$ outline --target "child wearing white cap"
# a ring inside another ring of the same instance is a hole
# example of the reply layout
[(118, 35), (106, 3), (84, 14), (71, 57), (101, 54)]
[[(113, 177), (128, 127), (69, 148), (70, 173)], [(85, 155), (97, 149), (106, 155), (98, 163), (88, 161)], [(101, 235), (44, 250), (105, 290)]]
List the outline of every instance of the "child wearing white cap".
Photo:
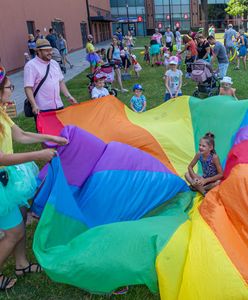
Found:
[(177, 96), (182, 96), (182, 90), (181, 92), (182, 82), (182, 75), (183, 75), (182, 71), (177, 69), (178, 63), (178, 58), (175, 56), (171, 56), (169, 60), (169, 71), (168, 69), (165, 73), (164, 79), (165, 81), (166, 91), (164, 99), (164, 101), (168, 101), (169, 99), (179, 97)]
[(221, 85), (219, 95), (225, 95), (234, 97), (237, 101), (238, 100), (235, 93), (236, 91), (236, 89), (234, 88), (232, 88), (232, 83), (233, 85), (232, 78), (230, 77), (226, 76), (220, 81)]

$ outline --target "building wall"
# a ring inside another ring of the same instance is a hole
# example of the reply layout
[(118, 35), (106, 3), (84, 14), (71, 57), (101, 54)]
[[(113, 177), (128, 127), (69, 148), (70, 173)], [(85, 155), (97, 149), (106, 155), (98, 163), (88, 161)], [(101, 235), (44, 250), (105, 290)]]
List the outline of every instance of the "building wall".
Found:
[[(22, 67), (24, 62), (24, 52), (27, 52), (27, 45), (28, 33), (26, 21), (35, 21), (35, 29), (40, 29), (42, 34), (47, 35), (52, 22), (54, 19), (58, 19), (64, 22), (65, 36), (68, 43), (69, 52), (83, 47), (80, 23), (83, 22), (88, 23), (86, 5), (86, 0), (44, 0), (40, 1), (26, 0), (9, 0), (7, 1), (1, 1), (0, 14), (0, 34), (1, 38), (0, 47), (0, 57), (2, 62), (8, 71), (11, 71)], [(89, 0), (89, 4), (100, 7), (110, 12), (109, 0), (103, 0), (99, 1), (95, 0)], [(95, 10), (91, 9), (92, 16), (96, 15)]]

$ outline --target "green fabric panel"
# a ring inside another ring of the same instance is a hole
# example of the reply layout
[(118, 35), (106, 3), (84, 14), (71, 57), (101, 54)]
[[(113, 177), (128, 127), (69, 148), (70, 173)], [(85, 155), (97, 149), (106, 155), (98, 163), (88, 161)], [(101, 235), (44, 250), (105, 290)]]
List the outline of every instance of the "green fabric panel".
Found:
[(188, 217), (187, 212), (192, 200), (190, 193), (184, 193), (170, 201), (170, 204), (165, 207), (158, 209), (156, 213), (161, 215), (159, 216), (148, 217), (137, 221), (121, 222), (100, 226), (87, 230), (83, 225), (69, 217), (63, 215), (56, 212), (51, 204), (47, 204), (44, 211), (35, 233), (33, 249), (38, 261), (52, 280), (65, 283), (76, 286), (95, 293), (108, 293), (121, 286), (140, 284), (145, 284), (153, 292), (158, 292), (158, 286), (155, 265), (156, 257), (179, 226), (186, 221)]
[(231, 146), (231, 141), (232, 137), (239, 128), (240, 125), (248, 108), (248, 100), (244, 100), (236, 101), (233, 97), (225, 96), (217, 96), (209, 98), (202, 99), (190, 97), (190, 107), (195, 139), (195, 147), (197, 152), (200, 138), (210, 131), (215, 134), (216, 151), (222, 163), (226, 158)]

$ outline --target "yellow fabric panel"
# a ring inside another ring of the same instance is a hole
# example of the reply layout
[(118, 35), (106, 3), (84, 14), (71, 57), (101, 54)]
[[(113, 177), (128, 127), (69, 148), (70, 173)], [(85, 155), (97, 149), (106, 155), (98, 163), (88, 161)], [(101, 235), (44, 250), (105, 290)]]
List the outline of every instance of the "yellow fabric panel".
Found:
[(14, 123), (3, 110), (4, 109), (0, 108), (0, 123), (2, 127), (3, 125), (3, 132), (0, 131), (0, 151), (7, 154), (11, 154), (13, 153), (12, 136), (11, 128), (14, 124)]
[[(217, 238), (203, 219), (196, 208), (192, 221), (192, 228), (189, 246), (180, 293), (178, 299), (183, 300), (235, 300), (248, 299), (248, 287), (247, 285), (227, 255)], [(165, 297), (160, 297), (163, 299), (170, 299)]]
[(156, 260), (156, 269), (158, 277), (159, 287), (161, 299), (165, 299), (174, 300), (178, 299), (178, 294), (180, 290), (181, 283), (183, 274), (183, 270), (186, 258), (191, 227), (191, 222), (187, 221), (179, 227), (168, 243), (158, 256)]
[(187, 170), (188, 165), (193, 158), (195, 154), (194, 137), (190, 110), (189, 105), (189, 96), (182, 96), (182, 97), (168, 101), (157, 107), (143, 113), (136, 113), (126, 107), (125, 108), (128, 119), (133, 123), (149, 131), (161, 146), (180, 177), (184, 178), (184, 175)]

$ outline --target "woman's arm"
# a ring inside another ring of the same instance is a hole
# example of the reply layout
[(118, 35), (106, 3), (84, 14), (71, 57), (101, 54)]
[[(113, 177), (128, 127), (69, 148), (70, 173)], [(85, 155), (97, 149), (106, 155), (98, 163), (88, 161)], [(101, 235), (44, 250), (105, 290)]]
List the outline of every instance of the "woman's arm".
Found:
[(13, 125), (11, 129), (12, 129), (12, 139), (20, 143), (25, 144), (37, 143), (41, 142), (50, 141), (56, 143), (60, 145), (65, 145), (68, 143), (67, 139), (66, 139), (63, 137), (48, 135), (40, 134), (29, 132), (24, 131), (16, 125)]
[(191, 162), (188, 167), (188, 171), (191, 178), (194, 179), (198, 178), (198, 176), (194, 171), (193, 169), (194, 167), (197, 163), (199, 159), (200, 155), (201, 154), (197, 153)]
[(205, 54), (203, 57), (203, 59), (209, 58), (208, 57), (208, 56), (210, 53), (210, 47), (206, 47), (208, 48), (205, 48), (206, 53)]
[(0, 166), (7, 166), (19, 164), (27, 162), (30, 162), (35, 160), (48, 162), (49, 161), (56, 155), (56, 151), (53, 149), (46, 149), (38, 151), (24, 153), (10, 154), (5, 154), (1, 152), (0, 153)]
[(223, 172), (220, 162), (219, 157), (217, 155), (213, 155), (213, 163), (215, 164), (217, 171), (217, 175), (207, 178), (204, 178), (204, 182), (203, 185), (211, 182), (214, 182), (223, 178)]

